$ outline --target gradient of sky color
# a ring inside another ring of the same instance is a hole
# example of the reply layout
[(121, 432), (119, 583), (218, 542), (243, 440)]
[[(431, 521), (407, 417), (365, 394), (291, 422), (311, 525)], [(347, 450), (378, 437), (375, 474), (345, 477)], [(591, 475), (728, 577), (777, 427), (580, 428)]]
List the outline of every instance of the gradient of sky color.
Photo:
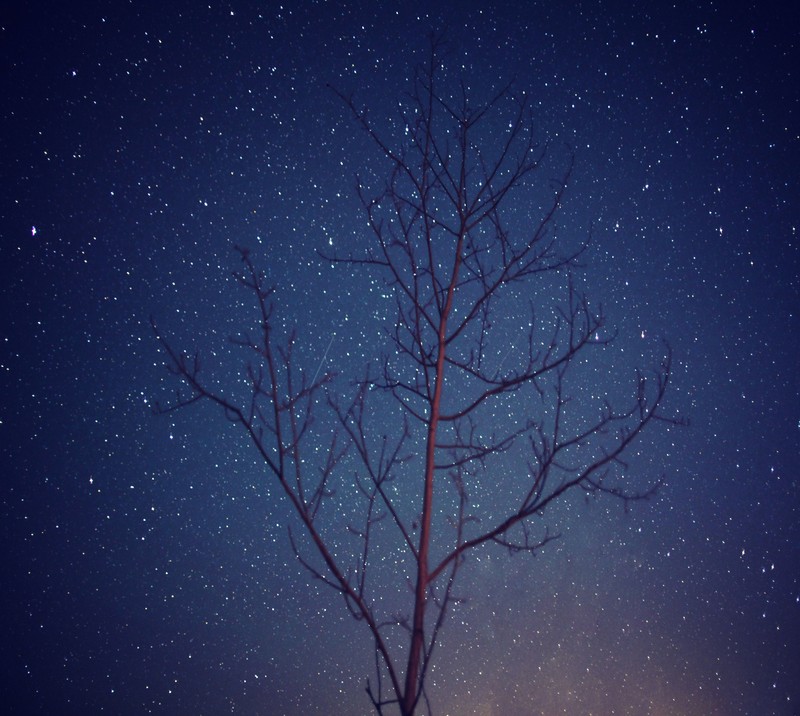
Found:
[[(181, 346), (197, 346), (232, 384), (239, 359), (225, 341), (249, 315), (248, 297), (233, 285), (234, 244), (248, 245), (276, 283), (282, 323), (297, 326), (299, 364), (312, 373), (322, 362), (349, 377), (381, 352), (380, 326), (392, 309), (380, 281), (319, 259), (318, 249), (362, 247), (369, 236), (353, 190), (355, 173), (378, 179), (385, 168), (327, 85), (355, 93), (385, 130), (432, 30), (448, 29), (454, 74), (463, 74), (478, 97), (510, 77), (530, 96), (540, 138), (551, 143), (554, 174), (569, 144), (577, 164), (559, 226), (567, 238), (594, 233), (581, 284), (604, 308), (620, 337), (599, 372), (611, 391), (626, 389), (636, 365), (647, 366), (668, 339), (676, 362), (668, 408), (691, 421), (686, 429), (653, 432), (631, 458), (639, 478), (667, 477), (659, 496), (626, 512), (614, 500), (568, 501), (548, 517), (564, 537), (534, 558), (487, 550), (465, 568), (460, 591), (470, 599), (451, 614), (429, 683), (436, 716), (574, 714), (797, 716), (800, 711), (800, 312), (798, 36), (796, 11), (758, 2), (413, 3), (233, 2), (26, 4), (1, 14), (0, 179), (0, 511), (4, 554), (2, 703), (9, 714), (370, 714), (364, 683), (373, 670), (369, 634), (296, 562), (285, 537), (292, 514), (245, 441), (209, 407), (155, 418), (150, 408), (175, 390), (147, 321), (152, 313)], [(512, 328), (495, 351), (502, 356), (520, 337)]]

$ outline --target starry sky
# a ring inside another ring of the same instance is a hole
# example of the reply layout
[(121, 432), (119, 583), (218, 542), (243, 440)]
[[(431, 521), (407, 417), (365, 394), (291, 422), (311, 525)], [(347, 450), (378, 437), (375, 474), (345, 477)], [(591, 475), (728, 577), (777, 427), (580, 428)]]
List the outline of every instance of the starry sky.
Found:
[[(470, 599), (452, 610), (428, 683), (436, 715), (627, 714), (677, 715), (800, 714), (800, 254), (797, 171), (800, 145), (797, 19), (770, 2), (408, 2), (178, 2), (22, 3), (1, 13), (0, 173), (0, 507), (3, 556), (1, 701), (12, 714), (369, 714), (364, 680), (373, 673), (370, 635), (294, 558), (285, 534), (294, 518), (251, 446), (210, 406), (155, 417), (154, 401), (169, 399), (176, 387), (148, 323), (153, 314), (177, 346), (201, 350), (219, 386), (240, 387), (242, 357), (226, 340), (253, 316), (250, 298), (232, 280), (237, 244), (248, 246), (274, 283), (281, 327), (297, 327), (299, 368), (337, 370), (346, 384), (385, 349), (380, 327), (392, 310), (378, 277), (320, 259), (320, 249), (357, 250), (370, 238), (353, 186), (356, 173), (375, 181), (387, 169), (328, 85), (369, 104), (376, 125), (391, 136), (394, 114), (432, 30), (446, 30), (451, 56), (448, 77), (464, 76), (478, 98), (512, 77), (530, 98), (538, 137), (551, 145), (552, 175), (570, 146), (577, 162), (558, 226), (567, 241), (593, 236), (579, 281), (619, 334), (592, 376), (611, 391), (626, 391), (636, 366), (648, 367), (667, 339), (674, 354), (674, 376), (665, 407), (690, 425), (649, 432), (631, 456), (632, 479), (643, 485), (663, 474), (666, 483), (655, 498), (626, 510), (614, 499), (565, 500), (546, 519), (563, 537), (533, 557), (486, 549), (466, 564), (459, 591)], [(513, 305), (495, 351), (502, 356), (518, 342)]]

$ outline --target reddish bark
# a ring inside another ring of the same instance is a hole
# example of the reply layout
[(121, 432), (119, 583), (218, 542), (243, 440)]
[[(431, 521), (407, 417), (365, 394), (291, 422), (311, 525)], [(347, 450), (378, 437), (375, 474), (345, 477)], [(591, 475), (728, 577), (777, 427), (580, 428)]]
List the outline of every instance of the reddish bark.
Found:
[[(405, 716), (412, 716), (427, 697), (425, 679), (462, 561), (471, 549), (492, 542), (513, 551), (536, 551), (558, 535), (531, 533), (530, 520), (571, 489), (606, 493), (626, 501), (648, 497), (658, 485), (642, 492), (623, 490), (623, 454), (649, 423), (668, 420), (659, 413), (671, 372), (669, 354), (650, 380), (640, 375), (632, 401), (621, 411), (606, 403), (594, 420), (567, 427), (567, 374), (578, 356), (611, 340), (599, 336), (605, 320), (575, 289), (570, 278), (552, 330), (541, 328), (532, 310), (524, 364), (490, 371), (486, 366), (492, 316), (507, 286), (558, 273), (568, 274), (588, 244), (561, 251), (551, 228), (573, 169), (570, 159), (547, 204), (527, 234), (510, 232), (502, 215), (514, 191), (526, 185), (547, 154), (534, 143), (531, 118), (525, 101), (514, 99), (509, 86), (475, 109), (462, 85), (460, 100), (450, 100), (437, 90), (443, 44), (433, 39), (427, 65), (418, 71), (399, 146), (386, 142), (351, 97), (339, 95), (390, 167), (387, 186), (375, 199), (359, 184), (359, 193), (374, 237), (364, 255), (327, 258), (384, 274), (397, 300), (397, 319), (390, 337), (392, 350), (409, 369), (394, 368), (387, 358), (377, 376), (368, 368), (349, 404), (332, 391), (333, 374), (308, 379), (292, 364), (293, 333), (284, 342), (274, 337), (273, 293), (245, 250), (239, 249), (244, 269), (236, 277), (255, 297), (260, 312), (261, 336), (232, 339), (254, 356), (246, 367), (253, 394), (249, 406), (236, 405), (202, 378), (198, 360), (177, 352), (152, 324), (167, 353), (169, 366), (187, 388), (163, 413), (206, 399), (220, 406), (227, 418), (243, 427), (295, 510), (316, 561), (303, 556), (291, 530), (289, 536), (297, 557), (312, 575), (339, 593), (354, 618), (367, 624), (376, 653), (376, 682), (367, 681), (367, 692), (378, 715), (391, 706)], [(384, 615), (368, 590), (373, 535), (377, 529), (391, 529), (414, 565), (409, 613)], [(507, 514), (482, 521), (467, 512), (469, 482), (495, 455), (525, 447), (527, 468), (525, 489), (507, 495)], [(344, 526), (362, 545), (350, 558), (335, 553), (319, 525), (321, 504), (335, 495), (332, 481), (350, 456), (361, 462), (355, 483), (364, 502), (363, 524)], [(409, 524), (390, 485), (405, 468), (414, 423), (425, 430), (420, 521)], [(477, 426), (484, 407), (521, 389), (550, 403), (520, 426), (494, 425), (482, 433)], [(402, 405), (404, 418), (396, 435), (375, 442), (367, 436), (369, 394), (375, 390)], [(337, 425), (318, 471), (310, 477), (303, 455), (315, 412), (327, 408)], [(506, 134), (498, 143), (492, 159), (472, 143), (476, 128), (503, 102), (513, 107)], [(437, 533), (433, 503), (448, 490), (456, 497), (452, 537)], [(384, 635), (394, 627), (409, 630), (409, 650), (394, 654)], [(465, 387), (463, 396), (445, 389), (455, 382)], [(574, 455), (579, 446), (588, 454), (579, 461)], [(431, 563), (434, 544), (441, 554)], [(326, 390), (327, 401), (316, 400)]]

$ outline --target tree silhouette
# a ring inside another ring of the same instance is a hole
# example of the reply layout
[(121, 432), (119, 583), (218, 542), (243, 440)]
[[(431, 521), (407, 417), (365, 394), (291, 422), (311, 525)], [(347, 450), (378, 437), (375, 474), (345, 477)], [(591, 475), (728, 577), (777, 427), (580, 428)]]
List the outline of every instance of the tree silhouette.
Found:
[[(536, 213), (530, 191), (548, 149), (535, 143), (528, 101), (506, 86), (483, 104), (474, 106), (464, 83), (449, 92), (440, 86), (443, 43), (433, 38), (426, 63), (417, 69), (411, 93), (403, 100), (402, 123), (392, 139), (383, 136), (352, 97), (336, 92), (390, 168), (384, 187), (375, 195), (358, 180), (358, 194), (372, 232), (361, 253), (325, 257), (381, 275), (395, 301), (396, 319), (386, 326), (386, 349), (379, 367), (367, 366), (360, 380), (340, 388), (334, 374), (307, 376), (293, 361), (294, 334), (277, 337), (272, 288), (246, 249), (238, 249), (243, 266), (235, 277), (253, 296), (260, 312), (260, 333), (230, 339), (250, 353), (246, 368), (250, 398), (242, 405), (220, 393), (201, 373), (199, 360), (176, 351), (152, 323), (172, 370), (185, 386), (163, 413), (207, 399), (221, 408), (227, 418), (243, 428), (303, 524), (303, 544), (290, 527), (288, 536), (299, 560), (312, 575), (341, 595), (353, 618), (366, 624), (374, 641), (376, 672), (365, 688), (378, 715), (390, 708), (410, 716), (428, 699), (424, 684), (459, 572), (471, 549), (491, 543), (512, 551), (534, 552), (557, 536), (533, 521), (568, 492), (606, 493), (626, 502), (651, 496), (658, 484), (642, 492), (626, 489), (624, 452), (650, 422), (669, 420), (659, 412), (670, 376), (670, 354), (649, 377), (638, 373), (629, 402), (621, 408), (610, 401), (571, 402), (570, 378), (595, 348), (610, 344), (602, 310), (592, 308), (571, 277), (588, 243), (564, 250), (554, 222), (572, 173), (571, 157), (558, 181), (545, 183)], [(493, 322), (504, 320), (504, 301), (516, 301), (522, 287), (531, 298), (526, 340), (511, 361)], [(386, 614), (374, 591), (379, 549), (396, 556), (400, 595), (408, 584), (406, 610)], [(340, 498), (336, 486), (355, 483), (361, 503), (358, 523), (348, 522), (324, 506)], [(389, 435), (374, 436), (373, 419), (387, 399), (400, 406), (397, 424)], [(320, 422), (330, 418), (326, 450), (319, 450)], [(474, 508), (470, 498), (490, 490), (493, 499)], [(408, 633), (401, 647), (390, 635), (395, 629)], [(601, 384), (594, 395), (607, 394)]]

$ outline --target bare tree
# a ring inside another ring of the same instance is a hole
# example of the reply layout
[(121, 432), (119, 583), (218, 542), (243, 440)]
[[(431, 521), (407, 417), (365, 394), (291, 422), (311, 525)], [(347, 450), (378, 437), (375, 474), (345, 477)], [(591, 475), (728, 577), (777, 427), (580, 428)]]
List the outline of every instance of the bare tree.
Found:
[[(153, 324), (171, 368), (185, 386), (163, 413), (209, 399), (245, 431), (302, 522), (304, 543), (288, 530), (294, 553), (313, 576), (340, 594), (354, 619), (365, 622), (374, 641), (376, 676), (365, 687), (377, 714), (391, 707), (410, 716), (428, 699), (425, 680), (448, 608), (456, 601), (452, 588), (469, 551), (486, 544), (532, 553), (558, 536), (533, 523), (552, 503), (573, 490), (609, 494), (626, 502), (651, 496), (658, 484), (641, 493), (624, 487), (628, 469), (622, 455), (649, 423), (665, 420), (660, 411), (670, 375), (670, 351), (652, 375), (638, 374), (628, 404), (620, 407), (603, 400), (587, 405), (571, 403), (570, 378), (591, 351), (610, 343), (602, 311), (592, 308), (571, 277), (588, 243), (563, 250), (553, 222), (571, 177), (571, 157), (558, 181), (544, 184), (544, 204), (537, 211), (523, 203), (548, 151), (535, 143), (528, 102), (506, 86), (483, 104), (474, 106), (464, 83), (447, 93), (438, 83), (442, 68), (442, 43), (432, 39), (426, 63), (417, 69), (411, 94), (402, 101), (398, 137), (386, 140), (352, 97), (337, 93), (390, 168), (386, 183), (375, 195), (359, 181), (358, 193), (372, 231), (361, 254), (325, 257), (383, 275), (395, 301), (395, 321), (386, 327), (387, 350), (378, 367), (368, 367), (353, 387), (334, 390), (334, 374), (307, 376), (293, 361), (294, 334), (276, 338), (273, 291), (246, 249), (238, 249), (243, 264), (237, 280), (252, 294), (260, 312), (260, 333), (231, 339), (251, 354), (246, 367), (250, 398), (241, 405), (213, 389), (197, 361), (175, 350)], [(408, 584), (407, 610), (385, 614), (374, 590), (375, 549), (385, 549), (388, 540), (395, 540), (394, 553), (401, 553), (401, 584)], [(522, 287), (534, 297), (517, 360), (508, 360), (492, 322), (504, 319), (504, 307)], [(361, 500), (360, 523), (346, 523), (323, 508), (339, 498), (336, 487), (348, 483), (356, 486)], [(373, 405), (387, 399), (399, 406), (397, 428), (389, 435), (373, 436)], [(472, 512), (470, 498), (491, 486), (492, 504)], [(331, 417), (326, 450), (319, 452), (320, 419)], [(407, 632), (403, 647), (388, 637), (395, 629)], [(516, 456), (516, 473), (499, 465), (510, 455)]]

